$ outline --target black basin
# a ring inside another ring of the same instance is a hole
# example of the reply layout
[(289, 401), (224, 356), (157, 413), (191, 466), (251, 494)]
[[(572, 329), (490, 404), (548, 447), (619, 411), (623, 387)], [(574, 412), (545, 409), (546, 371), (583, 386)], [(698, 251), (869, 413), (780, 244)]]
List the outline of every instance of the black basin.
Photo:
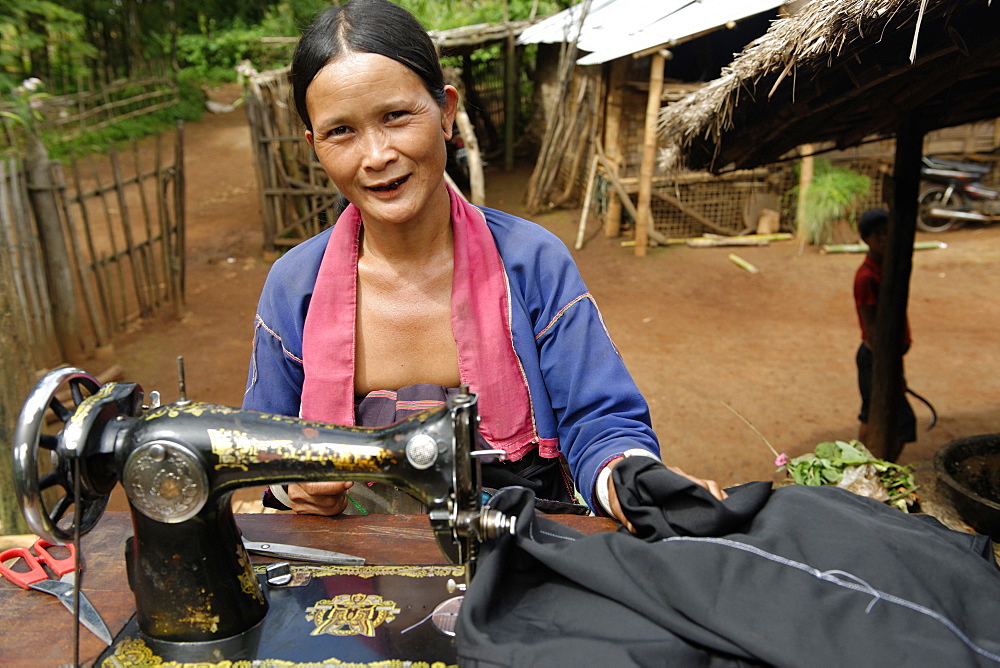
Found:
[(937, 475), (959, 515), (973, 528), (980, 533), (988, 535), (995, 541), (1000, 541), (1000, 434), (987, 434), (955, 440), (941, 447), (934, 456), (934, 464)]

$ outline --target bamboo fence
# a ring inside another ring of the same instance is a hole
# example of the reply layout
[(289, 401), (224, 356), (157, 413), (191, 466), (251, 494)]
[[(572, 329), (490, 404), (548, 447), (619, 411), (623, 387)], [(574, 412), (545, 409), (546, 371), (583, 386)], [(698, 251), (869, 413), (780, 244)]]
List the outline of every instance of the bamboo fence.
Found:
[(13, 276), (13, 285), (7, 288), (12, 292), (18, 311), (14, 316), (23, 319), (28, 333), (33, 339), (26, 352), (37, 370), (57, 361), (60, 354), (52, 316), (39, 237), (31, 216), (26, 177), (21, 162), (13, 157), (0, 161), (0, 252), (8, 253)]
[[(133, 78), (102, 82), (92, 79), (79, 79), (75, 85), (77, 92), (44, 98), (37, 110), (44, 118), (42, 124), (46, 131), (66, 140), (109, 126), (126, 119), (152, 113), (178, 104), (180, 100), (178, 85), (164, 65), (150, 67), (147, 72)], [(1, 119), (5, 131), (0, 134), (0, 149), (16, 146), (16, 141), (20, 128), (7, 119)], [(0, 104), (0, 110), (12, 110), (11, 105)]]
[(0, 163), (0, 251), (9, 252), (14, 273), (14, 289), (23, 319), (27, 322), (35, 368), (49, 368), (61, 362), (52, 319), (52, 309), (46, 276), (53, 271), (68, 271), (72, 275), (81, 309), (80, 335), (92, 348), (108, 344), (114, 335), (136, 321), (172, 309), (179, 315), (184, 304), (184, 224), (183, 130), (179, 124), (173, 147), (164, 147), (163, 137), (156, 136), (152, 159), (144, 163), (136, 141), (122, 153), (112, 147), (105, 160), (71, 156), (67, 169), (58, 161), (51, 162), (52, 187), (57, 199), (69, 258), (45, 258), (41, 252), (35, 218), (29, 203), (23, 165), (14, 157)]
[(335, 221), (339, 213), (340, 193), (329, 179), (304, 137), (304, 130), (293, 107), (287, 68), (260, 73), (250, 78), (247, 87), (247, 112), (264, 229), (264, 252), (272, 252), (295, 245), (313, 236)]

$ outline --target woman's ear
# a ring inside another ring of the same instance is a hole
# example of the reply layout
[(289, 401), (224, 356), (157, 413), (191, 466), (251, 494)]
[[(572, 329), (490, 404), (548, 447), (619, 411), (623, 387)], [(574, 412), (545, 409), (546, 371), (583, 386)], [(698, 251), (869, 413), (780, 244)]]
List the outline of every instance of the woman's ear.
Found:
[(451, 85), (444, 85), (445, 100), (442, 111), (442, 127), (446, 141), (451, 139), (459, 102), (459, 94), (456, 88)]
[(315, 149), (314, 144), (314, 140), (312, 131), (307, 129), (304, 133), (307, 142), (311, 148)]

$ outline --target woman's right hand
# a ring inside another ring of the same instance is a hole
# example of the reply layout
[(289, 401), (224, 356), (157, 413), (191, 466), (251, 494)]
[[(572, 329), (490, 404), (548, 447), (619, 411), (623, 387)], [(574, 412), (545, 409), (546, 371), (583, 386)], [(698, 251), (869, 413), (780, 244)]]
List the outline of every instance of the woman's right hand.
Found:
[(298, 484), (289, 484), (288, 489), (288, 496), (291, 502), (291, 509), (298, 514), (304, 514), (328, 516), (340, 514), (346, 509), (348, 502), (347, 491), (355, 484), (349, 480), (348, 482), (318, 482)]

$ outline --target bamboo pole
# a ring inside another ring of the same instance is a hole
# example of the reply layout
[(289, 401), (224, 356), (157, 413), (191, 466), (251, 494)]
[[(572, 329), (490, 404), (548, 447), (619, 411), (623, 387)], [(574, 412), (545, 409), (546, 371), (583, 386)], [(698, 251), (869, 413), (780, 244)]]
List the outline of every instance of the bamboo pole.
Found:
[(94, 336), (97, 346), (104, 346), (108, 341), (108, 336), (96, 307), (91, 285), (84, 270), (89, 269), (81, 253), (80, 245), (77, 241), (74, 229), (72, 216), (66, 191), (66, 184), (61, 164), (55, 163), (56, 182), (59, 188), (60, 200), (63, 210), (63, 218), (65, 222), (65, 235), (73, 254), (73, 265), (77, 283), (91, 322)]
[(642, 159), (640, 169), (640, 184), (637, 209), (639, 216), (636, 222), (636, 238), (635, 255), (641, 257), (646, 255), (648, 240), (648, 233), (653, 224), (651, 207), (652, 181), (655, 165), (655, 158), (657, 143), (657, 123), (661, 103), (665, 58), (662, 49), (652, 55), (646, 113)]
[(109, 289), (104, 277), (98, 269), (98, 256), (95, 250), (87, 203), (83, 197), (79, 174), (79, 170), (74, 153), (70, 150), (70, 162), (76, 194), (74, 198), (79, 207), (84, 231), (84, 238), (90, 258), (91, 266), (96, 282), (99, 303), (101, 307), (102, 324), (94, 326), (104, 333), (114, 328), (114, 320), (111, 308)]
[[(6, 288), (6, 298), (10, 301), (12, 289), (18, 305), (17, 314), (25, 329), (27, 346), (34, 368), (41, 368), (45, 366), (41, 345), (44, 341), (38, 340), (38, 334), (44, 336), (44, 332), (36, 332), (34, 337), (30, 335), (33, 316), (25, 285), (25, 268), (18, 260), (17, 236), (15, 221), (23, 213), (16, 210), (13, 205), (17, 198), (13, 194), (18, 187), (16, 182), (18, 178), (14, 159), (11, 157), (9, 171), (6, 162), (0, 160), (0, 252), (6, 257), (0, 258), (0, 266), (4, 263), (10, 267), (10, 278), (0, 285), (0, 293)], [(20, 326), (17, 322), (11, 321), (10, 326)]]
[(157, 134), (155, 142), (155, 153), (154, 157), (156, 178), (156, 201), (157, 219), (160, 232), (159, 242), (161, 265), (163, 276), (165, 295), (167, 299), (173, 300), (174, 271), (171, 261), (171, 239), (169, 225), (169, 215), (166, 194), (168, 175), (164, 173), (162, 159), (162, 135)]
[[(608, 160), (616, 176), (618, 175), (619, 164), (621, 160), (621, 122), (623, 110), (625, 83), (628, 62), (627, 58), (619, 58), (611, 62), (609, 74), (607, 107), (604, 134), (604, 143)], [(616, 237), (620, 234), (621, 224), (621, 204), (617, 192), (613, 190), (609, 193), (606, 217), (604, 227), (605, 237)]]
[(178, 265), (178, 270), (176, 278), (176, 288), (177, 298), (175, 302), (176, 314), (178, 318), (183, 316), (185, 276), (185, 239), (186, 235), (185, 226), (185, 186), (183, 137), (184, 129), (184, 122), (178, 120), (175, 141), (175, 154), (174, 207), (176, 226), (176, 232), (175, 259)]
[(577, 234), (576, 241), (574, 246), (576, 250), (582, 249), (583, 245), (588, 214), (593, 194), (593, 190), (599, 158), (595, 152), (592, 158), (587, 181), (586, 191)]
[(799, 149), (801, 157), (800, 168), (799, 188), (796, 206), (796, 231), (799, 243), (799, 255), (803, 252), (807, 237), (806, 208), (806, 195), (812, 181), (814, 173), (814, 163), (813, 152), (814, 148), (812, 144), (803, 144)]
[(153, 234), (151, 220), (151, 213), (142, 176), (139, 148), (136, 139), (132, 138), (131, 145), (133, 156), (133, 161), (143, 220), (143, 226), (146, 236), (146, 244), (140, 244), (140, 251), (146, 275), (149, 297), (149, 303), (155, 308), (159, 308), (160, 302), (159, 279), (155, 261), (152, 251), (152, 244)]
[(459, 103), (456, 120), (467, 151), (467, 160), (469, 169), (470, 187), (470, 202), (477, 205), (485, 205), (485, 183), (483, 171), (482, 158), (478, 140), (473, 126), (463, 104)]
[(121, 182), (121, 170), (117, 152), (113, 144), (109, 146), (109, 155), (119, 212), (119, 220), (125, 241), (124, 255), (128, 258), (137, 302), (141, 316), (148, 317), (151, 313), (147, 299), (148, 294), (143, 275), (143, 269), (137, 256), (132, 227), (131, 217), (123, 186)]
[[(109, 302), (113, 325), (116, 329), (124, 329), (126, 322), (127, 307), (125, 293), (125, 278), (122, 264), (119, 260), (119, 254), (114, 232), (113, 217), (104, 192), (99, 172), (92, 158), (88, 155), (88, 161), (95, 181), (100, 189), (98, 200), (102, 204), (109, 243), (111, 250), (110, 261), (113, 261), (117, 270), (117, 280), (113, 280), (108, 283), (109, 289)], [(121, 309), (117, 308), (115, 291), (121, 300)]]
[(39, 338), (44, 354), (44, 359), (51, 363), (58, 363), (64, 359), (59, 346), (48, 290), (43, 248), (37, 228), (32, 222), (30, 205), (25, 174), (19, 171), (20, 178), (15, 181), (12, 193), (14, 197), (14, 210), (18, 213), (14, 220), (21, 253), (22, 270), (26, 279), (27, 291), (31, 308), (31, 317), (29, 335), (38, 332), (43, 333)]
[[(599, 142), (595, 146), (597, 152), (598, 158), (605, 171), (605, 176), (609, 181), (612, 187), (618, 194), (624, 207), (634, 221), (638, 221), (638, 212), (629, 195), (615, 174), (610, 170), (610, 166), (603, 152)], [(667, 239), (664, 235), (655, 230), (649, 230), (649, 236), (658, 243), (666, 245)]]
[[(0, 233), (0, 377), (3, 381), (0, 385), (0, 534), (17, 534), (28, 533), (28, 529), (16, 499), (13, 469), (15, 443), (13, 438), (22, 403), (31, 390), (32, 382), (32, 356), (25, 351), (33, 348), (26, 323), (19, 317), (10, 288), (14, 283), (14, 271), (10, 263), (11, 255)], [(0, 161), (0, 194), (6, 188), (3, 176), (3, 163)], [(4, 217), (4, 208), (0, 206), (0, 218)], [(12, 177), (11, 190), (15, 189)]]

